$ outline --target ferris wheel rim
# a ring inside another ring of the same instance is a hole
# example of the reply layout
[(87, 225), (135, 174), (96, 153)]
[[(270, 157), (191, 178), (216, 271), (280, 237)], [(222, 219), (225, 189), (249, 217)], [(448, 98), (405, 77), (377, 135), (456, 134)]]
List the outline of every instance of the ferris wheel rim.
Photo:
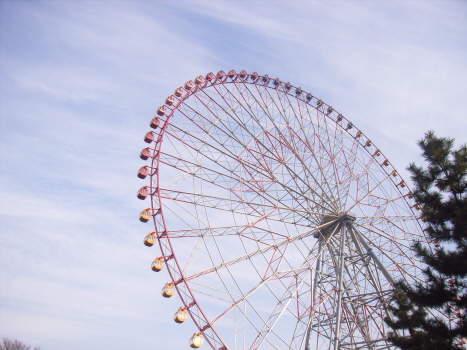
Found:
[[(294, 98), (298, 98), (297, 96), (311, 96), (310, 100), (306, 101), (307, 97), (303, 98), (302, 102), (309, 104), (312, 108), (326, 110), (323, 114), (325, 117), (337, 123), (341, 121), (348, 124), (346, 129), (340, 125), (341, 129), (354, 138), (357, 133), (368, 142), (382, 155), (384, 154), (373, 144), (371, 140), (367, 137), (348, 120), (341, 114), (336, 111), (329, 105), (312, 95), (297, 87), (278, 79), (271, 79), (266, 75), (262, 75), (243, 73), (230, 73), (221, 75), (217, 75), (201, 81), (197, 84), (185, 84), (185, 93), (180, 96), (177, 103), (171, 108), (169, 107), (170, 112), (166, 116), (165, 122), (161, 129), (160, 137), (154, 148), (155, 157), (152, 157), (152, 167), (156, 169), (151, 178), (155, 176), (158, 184), (160, 180), (159, 171), (161, 167), (161, 162), (162, 146), (167, 126), (174, 114), (182, 104), (192, 96), (211, 86), (233, 84), (237, 83), (256, 85), (270, 88), (269, 83), (273, 81), (277, 82), (276, 90), (282, 87), (282, 92)], [(196, 301), (196, 296), (191, 289), (187, 279), (183, 272), (183, 268), (178, 261), (172, 245), (171, 238), (167, 235), (168, 229), (164, 214), (164, 205), (162, 201), (161, 190), (160, 186), (151, 189), (152, 194), (151, 199), (157, 196), (157, 201), (151, 200), (151, 211), (158, 214), (153, 215), (153, 221), (158, 237), (163, 237), (164, 233), (172, 254), (164, 255), (164, 259), (174, 259), (180, 273), (180, 277), (172, 275), (172, 271), (168, 269), (171, 278), (176, 287), (182, 302), (201, 333), (205, 332), (209, 327), (221, 339), (213, 327), (211, 322)], [(202, 326), (191, 313), (190, 308), (196, 305), (207, 323)], [(176, 285), (183, 283), (186, 287), (193, 301), (191, 303), (187, 303)], [(160, 219), (164, 230), (161, 232), (157, 232), (156, 215), (160, 215)], [(317, 107), (310, 104), (312, 100), (319, 101), (320, 105)], [(410, 205), (406, 197), (407, 193), (402, 197), (410, 208)], [(389, 164), (392, 170), (390, 173), (397, 172), (390, 162)], [(162, 252), (164, 250), (159, 239), (159, 246)], [(289, 91), (299, 91), (295, 96)], [(363, 149), (369, 154), (370, 147)], [(207, 339), (208, 343), (214, 348), (215, 345), (211, 344), (209, 339)], [(354, 135), (349, 131), (354, 129)], [(412, 215), (415, 215), (412, 207)], [(288, 86), (287, 91), (283, 90)], [(333, 120), (331, 116), (336, 117)], [(382, 164), (378, 165), (383, 168)], [(267, 78), (267, 82), (263, 81)], [(348, 128), (349, 124), (352, 128)], [(386, 157), (382, 157), (388, 161)], [(248, 81), (248, 78), (253, 81)]]

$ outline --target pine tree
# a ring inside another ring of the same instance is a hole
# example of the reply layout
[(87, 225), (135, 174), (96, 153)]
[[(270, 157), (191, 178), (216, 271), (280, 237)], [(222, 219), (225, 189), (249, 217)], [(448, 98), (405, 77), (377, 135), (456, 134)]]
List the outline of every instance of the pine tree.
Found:
[(422, 156), (428, 164), (427, 168), (417, 166), (412, 162), (408, 168), (414, 183), (414, 197), (422, 209), (421, 219), (425, 227), (425, 231), (433, 244), (429, 246), (418, 242), (412, 248), (427, 266), (423, 271), (427, 283), (414, 285), (408, 285), (399, 281), (390, 309), (393, 319), (386, 318), (386, 322), (393, 331), (388, 334), (389, 342), (403, 350), (415, 349), (446, 350), (467, 349), (467, 223), (467, 148), (464, 144), (457, 150), (453, 150), (454, 139), (437, 137), (433, 131), (429, 131), (418, 144), (422, 150)]

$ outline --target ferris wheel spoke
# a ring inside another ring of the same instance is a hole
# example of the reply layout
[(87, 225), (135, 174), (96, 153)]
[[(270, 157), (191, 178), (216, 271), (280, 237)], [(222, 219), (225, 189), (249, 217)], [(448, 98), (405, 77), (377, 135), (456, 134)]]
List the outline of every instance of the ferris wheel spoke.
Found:
[[(322, 135), (320, 131), (321, 128), (313, 123), (310, 123), (313, 134), (313, 149), (312, 154), (314, 162), (319, 170), (322, 179), (321, 181), (317, 180), (315, 181), (323, 182), (326, 186), (328, 190), (324, 192), (329, 192), (333, 197), (335, 202), (340, 203), (341, 201), (339, 191), (337, 191), (338, 185), (338, 175), (336, 172), (335, 165), (333, 159), (334, 157), (328, 144), (328, 135)], [(333, 169), (332, 172), (325, 172), (325, 169), (332, 165)], [(320, 118), (319, 113), (316, 116), (319, 123)], [(335, 187), (334, 191), (332, 187)], [(339, 208), (335, 209), (339, 211)]]
[[(356, 154), (351, 153), (352, 157), (355, 159), (351, 168), (346, 160), (343, 162), (343, 166), (348, 170), (339, 169), (339, 172), (344, 173), (348, 172), (348, 175), (340, 181), (341, 185), (339, 191), (343, 194), (340, 196), (345, 197), (344, 208), (347, 206), (349, 199), (357, 203), (359, 202), (359, 197), (364, 198), (364, 194), (371, 194), (370, 185), (370, 180), (372, 179), (377, 182), (380, 181), (375, 178), (370, 176), (371, 175), (373, 162), (363, 164), (357, 161)], [(382, 174), (379, 164), (378, 164), (376, 169), (372, 170)], [(354, 196), (351, 195), (352, 184), (354, 186), (353, 190), (356, 191)], [(357, 163), (360, 167), (356, 173), (355, 170)], [(346, 159), (346, 152), (342, 153), (344, 158)], [(354, 140), (353, 145), (360, 144)], [(384, 174), (385, 177), (388, 174)]]
[[(328, 199), (329, 200), (334, 203), (340, 203), (339, 195), (336, 199), (334, 196), (334, 191), (332, 191), (330, 187), (330, 183), (326, 181), (323, 183), (327, 186), (328, 190), (326, 192), (322, 187), (321, 190), (323, 194), (325, 194)], [(286, 98), (290, 107), (292, 108), (294, 115), (297, 115), (288, 95), (285, 95)], [(298, 137), (303, 144), (307, 144), (298, 135), (296, 131), (289, 126), (290, 131)], [(328, 139), (330, 136), (327, 123), (324, 123), (325, 128), (324, 129)], [(297, 118), (298, 124), (301, 125), (301, 129), (303, 130), (302, 124), (305, 120), (302, 118)], [(314, 125), (312, 123), (312, 127), (315, 131), (315, 135), (319, 138), (322, 133), (319, 132), (317, 133)], [(316, 157), (315, 152), (311, 152), (315, 158), (316, 164), (320, 164)], [(304, 108), (306, 109), (307, 113), (309, 113), (308, 104), (304, 104)], [(320, 183), (315, 176), (312, 175), (313, 181)], [(334, 206), (334, 208), (337, 212), (339, 210), (338, 206)], [(303, 104), (299, 102), (298, 104), (299, 108)], [(319, 113), (316, 114), (319, 123)], [(331, 199), (329, 198), (329, 194), (334, 197)], [(322, 175), (323, 173), (321, 166), (320, 168)], [(337, 195), (340, 194), (336, 191)], [(301, 112), (299, 115), (302, 116)]]
[[(379, 238), (383, 239), (387, 244), (391, 243), (396, 244), (397, 240), (397, 245), (405, 249), (409, 249), (408, 240), (407, 236), (410, 236), (410, 240), (414, 240), (419, 239), (423, 241), (424, 237), (420, 235), (407, 232), (402, 228), (392, 224), (395, 223), (391, 221), (387, 221), (379, 224), (375, 223), (366, 224), (362, 223), (356, 223), (356, 225), (366, 232), (377, 236), (374, 238)], [(406, 221), (399, 221), (403, 223)]]
[[(245, 180), (241, 178), (228, 175), (203, 166), (199, 166), (194, 163), (190, 163), (187, 167), (187, 169), (183, 169), (180, 164), (175, 164), (181, 159), (172, 155), (164, 154), (164, 158), (161, 163), (171, 166), (195, 177), (229, 191), (235, 188), (237, 186), (222, 186), (219, 177), (226, 179), (222, 182), (229, 183), (233, 182), (245, 187), (253, 192), (255, 189), (254, 184), (267, 181), (273, 184), (274, 180)], [(276, 205), (273, 206), (272, 203), (284, 204), (284, 206), (278, 209), (290, 210), (290, 206), (285, 207), (284, 203), (280, 199), (272, 197), (267, 191), (260, 191), (263, 193), (260, 197), (271, 204), (271, 205), (262, 204), (262, 206), (272, 207), (276, 207)], [(212, 177), (218, 177), (213, 179), (206, 178), (206, 176), (202, 176), (197, 170), (202, 169), (207, 172), (211, 171), (213, 173)], [(301, 210), (295, 209), (294, 211), (298, 213), (302, 212), (301, 216), (305, 215), (314, 214), (311, 210)], [(194, 166), (196, 170), (191, 170)]]
[[(373, 229), (356, 223), (356, 226), (364, 228), (368, 232), (370, 232), (389, 241), (393, 241), (398, 238), (396, 235), (388, 237), (387, 231), (384, 231), (377, 227), (373, 226), (372, 225)], [(413, 258), (409, 257), (405, 252), (409, 250), (411, 247), (405, 244), (399, 239), (397, 241), (397, 248), (400, 252), (400, 254), (406, 258), (409, 263), (410, 261), (410, 266), (416, 266), (416, 262), (413, 261)], [(378, 246), (379, 251), (384, 252), (386, 257), (392, 261), (394, 265), (398, 266), (398, 263), (390, 257), (390, 253), (392, 250), (387, 252), (383, 245)], [(370, 241), (369, 242), (370, 246), (375, 244)], [(402, 234), (406, 232), (401, 231)]]
[[(276, 129), (280, 130), (274, 122), (274, 120), (268, 111), (263, 108), (263, 110), (269, 117), (274, 124), (276, 128)], [(276, 103), (276, 107), (278, 111), (284, 119), (286, 119), (285, 117), (280, 110)], [(312, 152), (312, 154), (316, 162), (316, 164), (320, 164), (319, 163), (316, 157), (315, 152)], [(320, 184), (320, 180), (319, 182), (313, 175), (313, 181), (318, 184)], [(267, 91), (273, 102), (275, 105), (275, 101), (269, 93), (269, 91)], [(280, 133), (283, 138), (286, 139), (288, 139), (281, 133)], [(335, 202), (335, 198), (334, 200), (331, 200), (330, 203), (334, 203)], [(319, 168), (322, 174), (322, 169), (320, 166)], [(323, 191), (322, 189), (322, 193), (327, 193), (327, 191)], [(330, 191), (329, 190), (329, 194), (331, 194), (334, 192)], [(311, 181), (309, 181), (308, 184), (311, 183)], [(300, 119), (298, 121), (300, 124)], [(313, 128), (314, 130), (314, 126), (312, 124)]]
[(296, 235), (274, 243), (270, 245), (241, 256), (237, 258), (217, 265), (205, 270), (199, 272), (190, 276), (186, 276), (186, 280), (190, 280), (198, 277), (204, 275), (211, 273), (220, 269), (228, 267), (248, 259), (250, 259), (260, 254), (263, 254), (273, 249), (277, 249), (283, 245), (292, 243), (310, 236), (313, 232), (318, 230), (328, 225), (330, 223), (326, 223), (326, 224), (307, 230)]
[[(270, 180), (275, 183), (278, 181), (274, 178), (271, 178), (267, 175), (259, 171), (257, 167), (256, 167), (252, 164), (248, 164), (248, 162), (238, 159), (237, 161), (243, 166), (250, 170), (251, 170), (255, 173), (259, 173), (261, 176), (261, 178)], [(303, 195), (303, 194), (296, 191), (290, 187), (285, 185), (286, 184), (282, 184), (283, 187), (289, 191), (298, 195)], [(324, 208), (326, 210), (328, 210), (319, 203), (315, 201), (312, 201), (316, 206)], [(219, 150), (222, 154), (223, 152)], [(226, 155), (227, 156), (228, 155), (224, 153), (224, 155)], [(218, 162), (214, 160), (216, 163)]]
[[(237, 122), (249, 136), (250, 138), (255, 140), (256, 143), (261, 145), (265, 151), (271, 148), (266, 145), (260, 140), (259, 140), (257, 136), (250, 132), (241, 121), (241, 118), (239, 118), (234, 108), (230, 108), (229, 111), (225, 110), (225, 114), (231, 118), (238, 121)], [(271, 158), (278, 158), (278, 162), (285, 166), (291, 174), (291, 179), (294, 181), (301, 178), (294, 173), (290, 167), (287, 167), (287, 163), (280, 159), (280, 155)], [(309, 185), (310, 184), (306, 183), (307, 188), (317, 194)], [(244, 108), (244, 105), (236, 99), (235, 100), (238, 104)], [(255, 116), (251, 114), (248, 115), (254, 120), (256, 120)], [(245, 144), (241, 143), (243, 147), (248, 150), (248, 148)], [(292, 151), (289, 144), (285, 145), (288, 149)], [(277, 128), (278, 133), (281, 133), (277, 127), (275, 124), (276, 130)], [(313, 203), (320, 205), (320, 204), (312, 200)], [(296, 156), (296, 151), (295, 154)], [(290, 191), (290, 186), (289, 189)]]
[[(171, 122), (169, 130), (169, 128), (166, 130), (166, 134), (170, 137), (178, 141), (186, 149), (194, 152), (203, 156), (207, 153), (204, 148), (209, 149), (209, 154), (218, 156), (218, 159), (213, 159), (213, 163), (219, 163), (220, 155), (231, 161), (236, 162), (238, 161), (238, 157), (232, 152), (221, 144), (215, 145), (204, 140), (194, 134), (191, 134), (187, 131), (182, 129), (178, 126)], [(192, 123), (196, 124), (196, 120), (190, 119)], [(202, 129), (208, 135), (210, 131)], [(217, 140), (213, 139), (217, 144)]]
[(195, 215), (189, 210), (182, 205), (181, 204), (182, 202), (173, 201), (173, 203), (178, 207), (174, 208), (170, 207), (172, 206), (165, 206), (164, 210), (167, 209), (173, 215), (181, 222), (185, 225), (191, 229), (194, 228), (193, 224), (187, 222), (187, 219), (190, 218), (194, 219), (197, 224), (198, 225), (207, 226), (207, 222), (206, 224), (199, 216)]
[[(347, 208), (347, 203), (351, 202), (352, 203), (356, 203), (359, 201), (359, 197), (362, 198), (370, 191), (369, 185), (369, 181), (367, 178), (367, 174), (363, 173), (358, 174), (348, 181), (346, 182), (342, 181), (339, 189), (340, 195), (343, 199), (343, 208)], [(350, 208), (345, 210), (347, 212), (351, 212), (354, 208)], [(362, 191), (364, 193), (362, 196)]]
[[(402, 190), (398, 188), (396, 193), (388, 193), (382, 186), (380, 189), (380, 193), (375, 194), (368, 192), (365, 199), (364, 197), (358, 204), (359, 210), (366, 206), (367, 207), (375, 207), (375, 211), (372, 216), (382, 216), (389, 217), (392, 215), (386, 215), (386, 210), (389, 209), (393, 211), (395, 215), (392, 216), (401, 216), (400, 212), (401, 210), (405, 213), (411, 213), (411, 210), (408, 210), (405, 198), (410, 193), (402, 193)], [(381, 182), (387, 181), (390, 175), (386, 173), (384, 174), (385, 178)], [(412, 215), (416, 220), (415, 216), (412, 211)], [(371, 217), (371, 214), (366, 216)]]
[[(321, 192), (328, 202), (333, 203), (334, 210), (338, 210), (338, 206), (337, 208), (335, 204), (337, 199), (329, 197), (333, 192), (330, 190), (328, 181), (326, 182), (328, 189), (328, 191), (323, 188), (320, 181), (318, 181), (317, 177), (311, 172), (309, 167), (305, 165), (305, 162), (300, 158), (301, 163), (307, 174), (311, 181), (317, 184), (318, 185)], [(313, 151), (306, 143), (297, 133), (296, 130), (294, 130), (290, 127), (289, 126), (290, 132), (294, 134), (296, 138), (298, 138), (305, 148), (309, 150), (312, 155)]]
[(374, 233), (381, 237), (391, 240), (404, 237), (416, 237), (414, 236), (420, 237), (420, 235), (409, 232), (403, 227), (408, 221), (409, 223), (414, 220), (398, 220), (386, 218), (387, 219), (374, 220), (370, 220), (370, 222), (366, 222), (366, 220), (359, 220), (355, 222), (355, 225), (367, 230), (372, 233)]
[[(415, 218), (415, 214), (407, 215), (382, 215), (382, 210), (380, 209), (390, 206), (394, 206), (399, 203), (403, 203), (404, 197), (407, 195), (403, 194), (392, 198), (381, 198), (380, 196), (372, 195), (367, 196), (367, 203), (359, 203), (359, 205), (370, 207), (374, 207), (377, 211), (372, 215), (364, 215), (368, 218), (379, 217), (385, 217), (408, 216)], [(361, 217), (357, 215), (356, 217)]]
[(247, 230), (252, 230), (254, 229), (265, 234), (272, 234), (281, 236), (285, 238), (288, 237), (282, 234), (257, 226), (254, 222), (241, 225), (214, 227), (190, 228), (188, 229), (167, 231), (166, 235), (171, 238), (204, 237), (210, 237), (239, 236), (243, 236), (249, 239), (248, 235)]
[[(275, 144), (282, 145), (286, 149), (293, 153), (296, 159), (300, 162), (301, 166), (305, 173), (309, 174), (308, 168), (304, 163), (301, 157), (299, 156), (296, 145), (294, 147), (292, 138), (289, 142), (290, 137), (287, 137), (277, 125), (274, 119), (266, 108), (263, 108), (263, 112), (268, 116), (271, 123), (274, 127), (278, 135), (281, 139), (280, 140), (269, 132), (265, 131), (266, 136), (267, 134), (267, 139), (271, 141), (271, 144)], [(252, 111), (253, 110), (248, 101), (246, 97), (241, 94), (244, 103), (233, 97), (238, 104), (243, 107), (245, 111), (249, 114), (249, 116), (259, 124), (261, 124), (257, 117)], [(304, 185), (316, 195), (320, 199), (324, 201), (324, 198), (310, 186), (313, 181), (307, 181), (303, 181)], [(283, 164), (288, 168), (289, 172), (293, 174), (293, 179), (303, 179), (297, 173), (287, 166), (287, 162)], [(244, 87), (249, 93), (251, 97), (257, 102), (254, 95), (251, 92), (248, 87)], [(293, 130), (288, 124), (286, 130), (290, 132)], [(260, 143), (264, 148), (269, 149), (266, 144)], [(321, 192), (326, 196), (326, 192), (321, 188)], [(329, 201), (329, 198), (327, 198), (327, 202), (333, 203), (333, 201)], [(279, 112), (283, 117), (285, 117), (280, 110)], [(294, 131), (292, 135), (298, 136)], [(320, 185), (314, 178), (314, 182)], [(303, 142), (300, 138), (298, 139)], [(244, 106), (246, 105), (248, 109)], [(277, 156), (280, 158), (280, 155)]]
[[(233, 140), (238, 144), (242, 146), (242, 148), (246, 148), (246, 144), (244, 140), (241, 140), (239, 136), (247, 136), (251, 139), (255, 138), (254, 134), (251, 133), (249, 129), (244, 126), (236, 112), (234, 107), (232, 107), (227, 103), (227, 108), (224, 107), (217, 101), (203, 91), (203, 94), (210, 104), (218, 107), (222, 111), (222, 117), (219, 117), (218, 113), (213, 112), (210, 107), (208, 107), (206, 102), (197, 95), (197, 98), (206, 108), (213, 117), (216, 118), (216, 122), (212, 126), (222, 131), (222, 133), (230, 135), (234, 135)], [(227, 121), (223, 121), (223, 116), (227, 116), (233, 121), (237, 121), (236, 130), (232, 130), (228, 125)], [(226, 102), (227, 102), (226, 98), (222, 94), (218, 95)], [(223, 127), (222, 129), (217, 125), (222, 125)], [(243, 134), (245, 131), (246, 135)]]
[[(325, 128), (327, 132), (327, 136), (324, 140), (325, 142), (321, 141), (323, 139), (318, 132), (318, 138), (322, 144), (328, 143), (327, 150), (329, 147), (329, 156), (331, 156), (334, 182), (327, 185), (335, 192), (335, 196), (338, 200), (339, 206), (339, 210), (342, 211), (346, 206), (346, 192), (341, 190), (345, 184), (344, 178), (346, 174), (344, 169), (349, 169), (345, 155), (345, 146), (344, 141), (346, 138), (346, 133), (340, 133), (336, 138), (336, 132), (341, 126), (336, 123), (332, 129), (335, 132), (328, 132), (329, 126), (326, 122), (325, 124)], [(342, 157), (344, 160), (343, 164), (339, 167), (339, 161)]]
[[(180, 157), (167, 153), (161, 152), (161, 156), (160, 163), (167, 165), (182, 172), (192, 175), (196, 175), (202, 171), (203, 176), (198, 175), (201, 179), (212, 184), (216, 185), (218, 182), (218, 178), (226, 178), (222, 182), (233, 181), (240, 181), (240, 178), (229, 174), (229, 170), (220, 164), (218, 164), (219, 169), (214, 169), (205, 165), (185, 160)], [(226, 171), (222, 172), (221, 170)]]
[(355, 203), (346, 210), (346, 212), (351, 212), (354, 208), (358, 206), (367, 198), (371, 195), (378, 189), (389, 179), (390, 175), (391, 174), (386, 174), (386, 176), (381, 180), (370, 190), (360, 199), (355, 198), (351, 198), (353, 199)]
[[(192, 193), (170, 189), (160, 188), (161, 198), (163, 198), (192, 205), (197, 205), (222, 210), (232, 211), (252, 216), (263, 215), (266, 210), (274, 209), (280, 211), (308, 214), (321, 214), (318, 212), (313, 212), (287, 207), (281, 207), (270, 205), (265, 203), (251, 202), (237, 198), (228, 198), (208, 195), (197, 193)], [(246, 205), (251, 208), (251, 212), (241, 211), (238, 208), (245, 208)], [(263, 211), (259, 209), (263, 207)]]
[[(235, 100), (236, 102), (244, 108), (245, 108), (244, 104), (237, 100)], [(267, 145), (263, 144), (261, 144), (264, 149), (269, 149), (269, 147)], [(260, 142), (255, 136), (256, 135), (251, 135), (251, 137), (255, 138), (257, 143), (261, 143)], [(251, 118), (257, 120), (254, 115), (250, 113)], [(294, 178), (300, 178), (294, 174)], [(276, 125), (276, 129), (277, 129), (279, 133), (281, 131), (279, 130)], [(308, 189), (314, 190), (309, 187), (309, 184), (306, 185), (310, 188)], [(276, 158), (279, 157), (280, 159), (280, 156), (279, 154)], [(290, 148), (290, 145), (288, 145), (286, 146)], [(273, 119), (272, 122), (274, 123)], [(265, 111), (266, 113), (268, 112), (266, 111)], [(248, 113), (248, 110), (247, 111)], [(235, 114), (235, 111), (234, 112)], [(247, 131), (248, 133), (248, 130)]]
[[(184, 137), (189, 137), (194, 140), (199, 144), (204, 145), (215, 151), (219, 154), (236, 162), (241, 162), (237, 154), (231, 153), (227, 147), (221, 142), (214, 138), (210, 138), (218, 144), (218, 146), (214, 146), (213, 144), (192, 135), (185, 134), (187, 133), (179, 128), (177, 128), (181, 133), (181, 135), (187, 135), (189, 136)], [(226, 135), (231, 134), (235, 134), (233, 131), (228, 129), (228, 127), (225, 127), (226, 131), (218, 126), (218, 123), (211, 125)], [(258, 169), (257, 164), (250, 165), (251, 170), (264, 176), (269, 177)], [(238, 138), (234, 138), (235, 142), (240, 145), (244, 149), (248, 148), (246, 144)], [(183, 143), (186, 143), (182, 136), (178, 136), (174, 133), (173, 136), (178, 139)], [(210, 159), (218, 165), (222, 163), (217, 159)], [(188, 146), (199, 153), (201, 148), (199, 148)], [(210, 131), (206, 129), (202, 129), (209, 135)], [(203, 156), (207, 152), (203, 151)], [(194, 124), (196, 121), (191, 119)], [(232, 169), (227, 169), (228, 171), (232, 171)], [(248, 165), (247, 161), (245, 165), (249, 166)], [(268, 174), (268, 169), (265, 169)], [(220, 123), (222, 124), (222, 120)]]
[(362, 162), (362, 155), (367, 151), (360, 142), (361, 134), (357, 133), (355, 136), (348, 132), (342, 134), (342, 144), (339, 153), (339, 163), (335, 163), (339, 168), (339, 172), (343, 175), (342, 179), (343, 183), (348, 182), (357, 175), (370, 173), (371, 167), (374, 163), (374, 157), (368, 162)]
[(228, 236), (238, 236), (240, 232), (251, 227), (252, 226), (246, 225), (239, 225), (235, 226), (215, 227), (192, 228), (180, 230), (167, 231), (166, 235), (172, 239), (176, 238), (199, 237), (211, 237), (215, 236), (219, 237)]
[(418, 217), (416, 215), (410, 214), (412, 215), (369, 215), (363, 216), (355, 215), (354, 218), (359, 219), (359, 224), (362, 225), (367, 225), (383, 223), (396, 223), (394, 222), (401, 223), (411, 221), (416, 221)]
[[(227, 211), (232, 211), (244, 214), (250, 216), (254, 216), (263, 215), (266, 209), (276, 208), (274, 206), (261, 203), (243, 201), (240, 199), (212, 196), (196, 193), (192, 193), (160, 188), (161, 195), (160, 193), (161, 198), (169, 199), (175, 201), (186, 203), (192, 205), (196, 205), (204, 207)], [(251, 209), (246, 210), (246, 206)]]
[[(245, 143), (237, 136), (238, 134), (236, 133), (227, 126), (219, 116), (212, 112), (210, 108), (207, 108), (207, 112), (214, 118), (217, 118), (215, 123), (206, 116), (201, 114), (196, 111), (190, 106), (187, 107), (194, 113), (195, 116), (184, 115), (188, 118), (200, 128), (212, 141), (216, 142), (217, 146), (214, 148), (218, 149), (222, 148), (235, 158), (237, 154), (231, 151), (222, 141), (221, 135), (230, 139), (230, 141), (243, 147), (245, 147)], [(205, 123), (200, 123), (193, 117), (196, 116), (203, 119)], [(223, 110), (226, 115), (231, 116), (231, 115), (227, 110)], [(213, 103), (217, 103), (213, 99)]]

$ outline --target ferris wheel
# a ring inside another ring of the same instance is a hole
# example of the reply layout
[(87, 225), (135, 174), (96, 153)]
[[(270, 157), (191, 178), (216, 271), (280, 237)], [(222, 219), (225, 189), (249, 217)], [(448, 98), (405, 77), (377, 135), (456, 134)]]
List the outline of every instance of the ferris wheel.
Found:
[(174, 317), (175, 323), (194, 322), (197, 332), (186, 336), (191, 348), (205, 347), (219, 350), (250, 349), (334, 350), (339, 349), (392, 349), (386, 338), (385, 317), (390, 316), (387, 309), (395, 281), (403, 279), (410, 284), (421, 279), (421, 263), (409, 248), (414, 241), (427, 241), (418, 221), (420, 208), (402, 178), (383, 154), (367, 136), (335, 109), (301, 88), (268, 76), (231, 70), (199, 76), (174, 91), (158, 109), (150, 124), (154, 130), (147, 133), (144, 140), (151, 145), (142, 150), (140, 157), (150, 162), (138, 170), (138, 177), (150, 179), (137, 193), (138, 198), (151, 202), (140, 214), (140, 221), (153, 223), (154, 227), (144, 240), (146, 246), (158, 245), (160, 249), (150, 267), (157, 272), (165, 269), (170, 277), (170, 283), (161, 284), (163, 297), (179, 296), (180, 306)]

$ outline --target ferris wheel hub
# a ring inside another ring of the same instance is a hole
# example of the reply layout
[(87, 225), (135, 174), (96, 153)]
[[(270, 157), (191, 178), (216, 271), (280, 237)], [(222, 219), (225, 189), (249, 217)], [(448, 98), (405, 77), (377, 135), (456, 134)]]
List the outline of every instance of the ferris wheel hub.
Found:
[(339, 219), (343, 224), (348, 225), (352, 224), (356, 219), (355, 217), (349, 214), (345, 213), (339, 217)]
[(319, 230), (314, 234), (314, 237), (319, 239), (326, 238), (335, 233), (338, 233), (343, 226), (349, 226), (355, 221), (355, 217), (347, 213), (343, 212), (339, 212), (335, 214), (327, 214), (323, 215), (319, 226)]

